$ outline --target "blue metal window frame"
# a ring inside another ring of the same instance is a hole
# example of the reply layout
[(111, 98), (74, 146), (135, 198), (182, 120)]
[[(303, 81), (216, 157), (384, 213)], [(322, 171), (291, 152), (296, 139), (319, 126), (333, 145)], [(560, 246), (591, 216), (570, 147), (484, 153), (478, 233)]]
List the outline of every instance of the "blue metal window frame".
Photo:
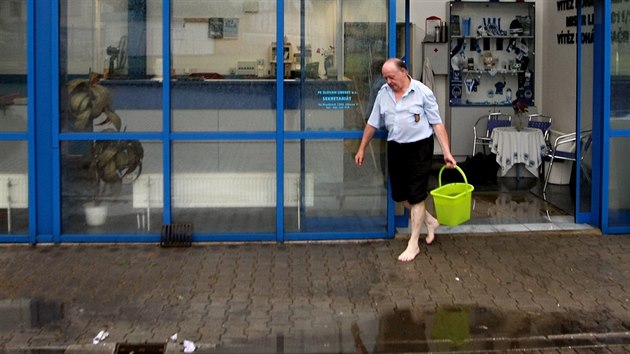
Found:
[[(576, 205), (576, 222), (587, 222), (601, 227), (603, 207), (602, 203), (608, 184), (605, 179), (608, 173), (603, 170), (606, 163), (604, 151), (606, 152), (604, 132), (604, 126), (609, 109), (604, 108), (608, 105), (606, 95), (610, 93), (609, 84), (605, 74), (609, 69), (609, 65), (606, 61), (607, 56), (602, 52), (606, 47), (610, 48), (605, 35), (607, 26), (606, 21), (610, 21), (610, 16), (606, 16), (606, 9), (611, 7), (604, 5), (607, 0), (595, 1), (594, 15), (595, 19), (594, 27), (593, 90), (593, 99), (592, 152), (593, 160), (591, 196), (592, 200), (590, 213), (586, 212), (580, 212)], [(579, 146), (576, 146), (577, 159), (581, 159)], [(582, 0), (578, 0), (578, 15), (581, 10)], [(575, 199), (580, 201), (580, 188)], [(581, 24), (578, 20), (578, 29), (581, 29)], [(578, 48), (581, 48), (581, 41), (578, 41)], [(576, 182), (580, 176), (576, 173)]]
[[(597, 188), (591, 188), (591, 199), (590, 210), (584, 211), (580, 210), (580, 202), (582, 197), (581, 178), (582, 171), (579, 167), (579, 162), (576, 162), (576, 184), (574, 214), (577, 223), (588, 223), (594, 225), (599, 225), (599, 208), (600, 190)], [(591, 173), (592, 186), (599, 186), (601, 178), (598, 168), (594, 167), (601, 165), (600, 152), (599, 154), (601, 144), (597, 143), (600, 135), (598, 127), (598, 117), (603, 116), (598, 111), (597, 96), (596, 92), (602, 92), (599, 90), (593, 90), (594, 94), (593, 101), (593, 120), (592, 124), (593, 128), (593, 140), (592, 147), (593, 167)], [(577, 39), (576, 44), (576, 130), (579, 131), (582, 123), (582, 41)], [(576, 141), (576, 161), (581, 161), (581, 142), (578, 138)], [(593, 71), (593, 80), (595, 86), (602, 74), (596, 66)], [(576, 0), (577, 18), (581, 18), (582, 14), (582, 0)], [(582, 38), (582, 22), (577, 20), (576, 38)], [(598, 41), (594, 42), (594, 55), (598, 54)], [(599, 11), (595, 9), (596, 14)], [(599, 32), (595, 29), (595, 33)]]
[[(276, 112), (277, 127), (275, 132), (178, 133), (170, 131), (170, 85), (162, 85), (163, 113), (163, 132), (140, 132), (100, 134), (96, 133), (61, 133), (59, 124), (60, 96), (60, 1), (40, 2), (28, 0), (28, 96), (29, 124), (27, 133), (0, 134), (1, 140), (29, 140), (29, 235), (2, 238), (2, 242), (58, 243), (67, 242), (159, 242), (160, 236), (156, 234), (119, 233), (115, 234), (65, 234), (61, 233), (60, 143), (66, 141), (132, 139), (163, 143), (163, 172), (167, 177), (171, 172), (171, 145), (172, 141), (213, 140), (231, 141), (240, 140), (267, 140), (276, 142), (276, 174), (281, 177), (284, 173), (284, 154), (285, 142), (289, 140), (346, 139), (361, 139), (362, 131), (320, 132), (284, 132), (284, 106), (283, 65), (276, 65), (276, 107), (280, 107)], [(201, 234), (193, 234), (193, 241), (270, 241), (283, 242), (289, 240), (368, 239), (394, 237), (395, 231), (394, 206), (388, 187), (387, 216), (387, 229), (382, 232), (323, 232), (297, 233), (284, 231), (284, 178), (277, 178), (276, 232), (270, 233)], [(162, 0), (163, 44), (163, 83), (170, 83), (170, 18), (171, 0)], [(391, 58), (396, 54), (396, 0), (387, 0), (389, 9), (388, 20), (388, 53)], [(277, 1), (276, 18), (277, 25), (276, 40), (279, 46), (284, 45), (284, 1)], [(170, 198), (164, 198), (163, 223), (171, 223), (172, 219)], [(171, 195), (171, 178), (164, 178), (164, 195)], [(276, 58), (278, 63), (283, 63), (283, 53), (279, 51)], [(49, 28), (51, 31), (42, 31), (36, 36), (35, 28)], [(384, 138), (385, 134), (379, 132), (374, 138)]]
[(595, 61), (600, 63), (598, 70), (600, 75), (595, 82), (601, 85), (600, 90), (597, 91), (597, 96), (594, 102), (602, 119), (600, 126), (601, 132), (601, 147), (602, 145), (601, 158), (601, 185), (600, 221), (601, 229), (604, 234), (623, 234), (630, 233), (630, 226), (611, 226), (609, 222), (609, 210), (610, 194), (609, 183), (611, 171), (610, 155), (611, 141), (614, 138), (626, 138), (630, 139), (630, 130), (617, 130), (611, 129), (610, 121), (611, 117), (611, 108), (610, 104), (611, 90), (611, 60), (610, 60), (612, 40), (611, 36), (612, 30), (612, 0), (603, 0), (596, 2), (596, 26), (600, 23), (601, 29), (598, 33), (596, 28), (596, 44), (599, 40), (599, 46), (595, 47), (596, 56)]

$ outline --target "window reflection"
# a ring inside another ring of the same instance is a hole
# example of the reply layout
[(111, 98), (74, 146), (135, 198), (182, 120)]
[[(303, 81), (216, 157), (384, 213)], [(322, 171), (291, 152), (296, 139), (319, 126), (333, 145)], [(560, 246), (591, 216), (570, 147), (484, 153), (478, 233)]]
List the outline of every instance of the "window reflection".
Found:
[[(88, 102), (73, 102), (77, 97), (71, 97), (77, 80), (89, 81), (93, 92), (97, 87), (101, 93), (109, 96), (109, 102), (105, 104), (125, 121), (125, 125), (120, 127), (120, 131), (154, 131), (161, 130), (162, 114), (161, 85), (160, 81), (149, 81), (161, 70), (162, 40), (162, 0), (62, 0), (60, 6), (60, 71), (61, 83), (60, 126), (62, 131), (87, 132), (103, 130), (101, 106)], [(75, 114), (87, 115), (90, 110), (89, 118), (77, 125)], [(131, 81), (135, 81), (135, 85), (130, 85)]]
[(6, 1), (0, 4), (0, 51), (2, 55), (0, 59), (0, 132), (24, 132), (27, 128), (27, 76), (27, 41), (26, 0), (17, 0), (9, 2)]

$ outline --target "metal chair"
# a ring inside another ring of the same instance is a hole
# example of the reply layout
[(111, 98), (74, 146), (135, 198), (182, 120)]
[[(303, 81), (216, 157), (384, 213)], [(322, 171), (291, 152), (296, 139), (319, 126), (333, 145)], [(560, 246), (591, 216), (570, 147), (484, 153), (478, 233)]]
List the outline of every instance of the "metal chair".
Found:
[[(489, 115), (480, 117), (475, 123), (473, 127), (474, 141), (472, 155), (474, 156), (476, 153), (477, 144), (484, 147), (484, 155), (485, 153), (485, 146), (489, 146), (491, 142), (491, 136), (493, 128), (504, 127), (509, 127), (512, 123), (512, 119), (511, 115), (506, 114), (499, 112), (495, 113), (490, 113)], [(482, 136), (483, 127), (485, 123), (485, 132)]]
[(551, 128), (552, 118), (551, 116), (535, 113), (537, 114), (530, 114), (528, 117), (528, 121), (527, 125), (529, 128), (533, 128), (540, 129), (542, 132), (545, 140), (548, 144), (549, 129)]
[[(556, 138), (551, 148), (543, 153), (543, 158), (549, 161), (549, 165), (545, 175), (543, 190), (543, 197), (546, 197), (546, 191), (553, 166), (554, 160), (576, 161), (577, 155), (575, 150), (576, 134), (575, 132), (567, 134), (561, 135)], [(581, 160), (584, 159), (585, 154), (590, 148), (592, 141), (592, 130), (580, 131), (580, 156)], [(565, 147), (565, 151), (561, 149)]]

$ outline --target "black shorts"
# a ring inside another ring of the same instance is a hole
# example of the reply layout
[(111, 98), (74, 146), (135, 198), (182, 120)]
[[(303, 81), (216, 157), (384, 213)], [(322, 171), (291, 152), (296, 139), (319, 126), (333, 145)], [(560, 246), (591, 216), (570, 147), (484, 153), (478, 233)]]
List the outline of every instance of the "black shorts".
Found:
[(393, 198), (396, 202), (408, 201), (411, 204), (416, 204), (425, 200), (428, 195), (428, 181), (432, 162), (434, 146), (434, 139), (432, 135), (431, 137), (412, 143), (399, 143), (391, 141), (388, 142), (388, 166)]

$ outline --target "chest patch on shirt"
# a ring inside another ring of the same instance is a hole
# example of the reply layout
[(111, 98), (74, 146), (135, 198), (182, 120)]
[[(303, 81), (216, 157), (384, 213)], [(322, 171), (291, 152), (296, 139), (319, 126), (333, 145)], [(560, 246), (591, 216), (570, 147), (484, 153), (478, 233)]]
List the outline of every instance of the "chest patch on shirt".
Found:
[(421, 119), (420, 114), (414, 114), (414, 119), (417, 124), (420, 120)]

